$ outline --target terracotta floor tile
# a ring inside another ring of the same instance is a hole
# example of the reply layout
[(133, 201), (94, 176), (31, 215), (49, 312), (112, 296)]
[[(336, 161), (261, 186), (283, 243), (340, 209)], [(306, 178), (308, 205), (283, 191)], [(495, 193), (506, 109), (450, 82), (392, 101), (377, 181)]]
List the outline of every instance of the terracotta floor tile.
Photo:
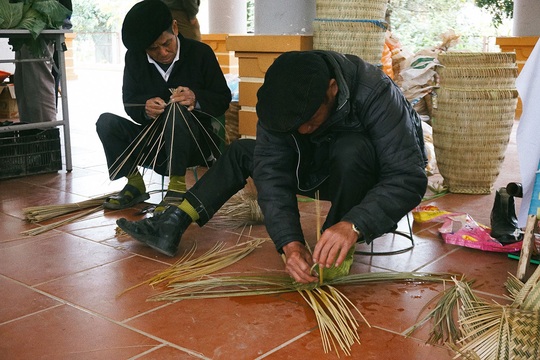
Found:
[[(125, 259), (66, 276), (39, 286), (36, 288), (56, 297), (103, 315), (113, 320), (120, 321), (133, 317), (162, 305), (158, 303), (145, 301), (149, 296), (158, 292), (144, 282), (150, 279), (156, 274), (168, 269), (168, 265), (137, 256), (133, 256)], [(141, 285), (131, 290), (126, 291), (136, 285)]]
[(10, 215), (0, 211), (0, 226), (1, 232), (0, 239), (0, 243), (17, 239), (24, 237), (25, 236), (20, 233), (34, 228), (37, 226), (32, 224), (25, 222), (22, 218)]
[(181, 350), (174, 348), (170, 346), (161, 346), (146, 353), (138, 356), (137, 359), (146, 360), (193, 360), (198, 358), (207, 359), (201, 355), (188, 350)]
[[(368, 328), (364, 325), (360, 326), (360, 338), (361, 344), (356, 344), (352, 346), (352, 359), (373, 360), (413, 359), (418, 360), (426, 359), (449, 360), (454, 357), (446, 349), (436, 346), (427, 345), (423, 342), (379, 329), (375, 328)], [(285, 347), (276, 350), (272, 353), (260, 358), (276, 360), (285, 360), (302, 359), (308, 354), (311, 359), (338, 359), (335, 350), (325, 354), (323, 350), (318, 330), (314, 330), (305, 336), (298, 339)], [(343, 358), (347, 359), (341, 351), (339, 358)]]
[(443, 284), (438, 282), (428, 283), (421, 283), (405, 282), (401, 283), (389, 282), (380, 282), (380, 283), (344, 286), (339, 288), (354, 304), (363, 315), (371, 326), (376, 326), (397, 333), (402, 333), (416, 323), (425, 306), (430, 303), (443, 288)]
[(5, 248), (0, 253), (1, 274), (29, 285), (34, 285), (85, 270), (127, 257), (129, 254), (113, 249), (113, 248), (67, 234), (58, 233), (57, 236), (46, 238), (40, 241), (25, 242), (19, 245)]
[(0, 308), (0, 325), (8, 321), (56, 306), (60, 305), (61, 303), (28, 287), (11, 280), (4, 277), (0, 276), (0, 287), (2, 290), (0, 293), (0, 302), (2, 305)]
[(0, 352), (5, 359), (65, 359), (69, 358), (84, 359), (126, 359), (151, 349), (160, 343), (155, 340), (114, 323), (67, 305), (63, 305), (27, 317), (14, 322), (0, 325)]
[(315, 326), (314, 316), (306, 317), (306, 311), (311, 311), (301, 304), (286, 303), (270, 296), (250, 297), (203, 300), (185, 300), (171, 305), (130, 321), (127, 324), (143, 331), (152, 333), (174, 344), (191, 349), (213, 359), (254, 359), (275, 347), (301, 334)]
[[(467, 278), (475, 280), (474, 288), (485, 292), (501, 296), (506, 293), (504, 285), (510, 273), (516, 275), (518, 262), (515, 260), (508, 259), (507, 254), (484, 252), (479, 250), (466, 248), (458, 248), (457, 250), (425, 267), (420, 269), (420, 271), (427, 272), (447, 272), (461, 274), (465, 274)], [(536, 268), (536, 266), (529, 266), (529, 276)]]

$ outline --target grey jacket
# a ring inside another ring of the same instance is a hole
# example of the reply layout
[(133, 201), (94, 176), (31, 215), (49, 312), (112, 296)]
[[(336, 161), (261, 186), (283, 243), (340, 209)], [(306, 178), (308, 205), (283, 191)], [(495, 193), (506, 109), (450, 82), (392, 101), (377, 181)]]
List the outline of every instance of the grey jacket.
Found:
[[(392, 230), (400, 219), (419, 204), (426, 190), (427, 178), (425, 171), (426, 157), (420, 119), (399, 88), (379, 69), (352, 55), (344, 55), (329, 51), (316, 51), (333, 69), (339, 88), (336, 110), (322, 126), (309, 136), (312, 142), (324, 141), (334, 132), (354, 132), (365, 133), (372, 140), (379, 162), (380, 180), (366, 195), (362, 201), (351, 209), (341, 220), (349, 221), (357, 225), (368, 242), (377, 237)], [(306, 190), (315, 188), (328, 177), (328, 171), (318, 169), (317, 173), (302, 173), (300, 161), (304, 156), (298, 133), (279, 133), (263, 128), (259, 122), (257, 126), (257, 138), (254, 156), (254, 169), (253, 178), (258, 191), (258, 200), (264, 215), (267, 229), (278, 250), (291, 241), (304, 241), (301, 227), (296, 195), (299, 189)]]

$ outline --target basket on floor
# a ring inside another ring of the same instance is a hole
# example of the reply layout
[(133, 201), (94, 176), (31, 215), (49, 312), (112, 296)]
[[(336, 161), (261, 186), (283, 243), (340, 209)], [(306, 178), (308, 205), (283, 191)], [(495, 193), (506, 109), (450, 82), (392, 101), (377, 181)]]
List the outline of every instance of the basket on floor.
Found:
[(386, 27), (385, 23), (380, 21), (361, 20), (351, 21), (343, 21), (324, 19), (315, 19), (313, 23), (313, 45), (314, 49), (325, 50), (330, 50), (347, 54), (352, 54), (358, 56), (368, 63), (376, 64), (380, 63), (384, 46)]
[(433, 109), (432, 125), (433, 129), (433, 142), (439, 171), (450, 192), (470, 194), (490, 194), (493, 190), (493, 185), (499, 174), (505, 154), (514, 120), (518, 94), (515, 84), (517, 70), (515, 53), (457, 52), (440, 53), (438, 59), (441, 64), (436, 70), (440, 79), (440, 88), (435, 91), (437, 102)]
[(380, 20), (385, 19), (386, 11), (388, 4), (388, 0), (317, 0), (316, 5), (316, 14), (318, 18), (335, 19), (363, 19)]
[(493, 185), (499, 174), (502, 163), (504, 159), (514, 119), (515, 108), (517, 103), (517, 91), (504, 89), (465, 90), (459, 89), (438, 89), (437, 94), (437, 108), (433, 109), (432, 125), (433, 129), (433, 141), (439, 170), (450, 191), (454, 193), (479, 194), (490, 194), (493, 190)]

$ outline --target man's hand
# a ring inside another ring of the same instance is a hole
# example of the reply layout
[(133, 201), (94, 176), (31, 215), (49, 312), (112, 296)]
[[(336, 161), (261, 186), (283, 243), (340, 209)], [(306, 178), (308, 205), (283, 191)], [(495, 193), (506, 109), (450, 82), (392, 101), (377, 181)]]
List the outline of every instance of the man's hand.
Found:
[(305, 246), (300, 241), (296, 241), (289, 243), (282, 248), (286, 258), (286, 270), (297, 283), (309, 283), (318, 281), (318, 278), (312, 274), (311, 269), (313, 263), (311, 255)]
[(175, 102), (180, 104), (186, 106), (187, 110), (191, 111), (195, 108), (196, 104), (196, 97), (194, 92), (187, 87), (178, 86), (173, 92), (170, 98), (171, 102)]
[(164, 112), (164, 110), (167, 104), (161, 98), (157, 97), (155, 97), (147, 100), (145, 106), (146, 115), (151, 119), (155, 119)]
[(341, 221), (334, 225), (324, 231), (316, 245), (313, 255), (313, 261), (323, 267), (329, 268), (333, 265), (340, 266), (345, 259), (348, 252), (358, 239), (358, 235), (352, 228), (352, 223), (344, 221)]

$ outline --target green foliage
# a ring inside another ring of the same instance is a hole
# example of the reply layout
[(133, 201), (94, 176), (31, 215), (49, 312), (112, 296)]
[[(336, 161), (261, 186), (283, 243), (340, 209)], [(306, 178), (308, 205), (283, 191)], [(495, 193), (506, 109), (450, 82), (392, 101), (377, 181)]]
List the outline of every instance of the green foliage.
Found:
[(247, 29), (248, 33), (253, 33), (254, 31), (254, 0), (247, 0)]
[(488, 11), (492, 16), (492, 22), (495, 27), (499, 27), (502, 23), (504, 18), (509, 18), (509, 19), (513, 17), (513, 8), (514, 0), (475, 0), (475, 4), (479, 7), (484, 9)]
[(0, 0), (0, 29), (8, 29), (16, 27), (22, 18), (23, 8), (23, 2), (17, 3), (9, 3), (9, 0)]
[(456, 34), (461, 35), (460, 41), (454, 50), (482, 51), (484, 36), (495, 34), (488, 15), (478, 16), (481, 10), (475, 6), (474, 0), (432, 0), (428, 2), (421, 0), (390, 0), (391, 18), (391, 28), (393, 33), (400, 41), (403, 47), (413, 52), (426, 48), (436, 47), (442, 42), (441, 35), (449, 30), (454, 30)]
[(73, 0), (73, 7), (74, 10), (72, 18), (73, 28), (77, 33), (108, 32), (112, 31), (112, 24), (110, 20), (113, 18), (113, 14), (102, 10), (94, 1), (82, 0)]
[(9, 29), (24, 29), (30, 31), (32, 38), (11, 38), (9, 43), (13, 46), (14, 51), (19, 50), (23, 45), (27, 45), (36, 56), (43, 56), (42, 40), (38, 38), (42, 30), (47, 29), (57, 29), (61, 28), (63, 21), (72, 13), (56, 0), (31, 0), (19, 1), (15, 3), (9, 3), (9, 0), (0, 0), (0, 16), (2, 20), (0, 28)]

